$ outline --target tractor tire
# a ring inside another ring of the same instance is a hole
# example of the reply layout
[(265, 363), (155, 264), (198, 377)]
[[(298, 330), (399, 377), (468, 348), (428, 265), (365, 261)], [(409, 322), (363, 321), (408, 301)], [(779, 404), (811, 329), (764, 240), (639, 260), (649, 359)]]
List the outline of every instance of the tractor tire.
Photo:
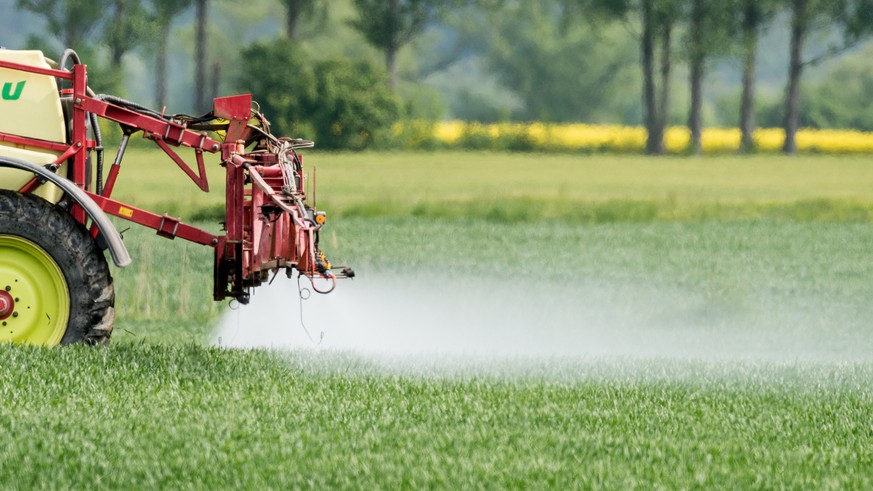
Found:
[(94, 345), (107, 345), (113, 328), (115, 315), (114, 304), (115, 297), (113, 281), (104, 255), (84, 226), (75, 221), (68, 212), (38, 197), (0, 189), (0, 342), (9, 342), (44, 345), (83, 343)]

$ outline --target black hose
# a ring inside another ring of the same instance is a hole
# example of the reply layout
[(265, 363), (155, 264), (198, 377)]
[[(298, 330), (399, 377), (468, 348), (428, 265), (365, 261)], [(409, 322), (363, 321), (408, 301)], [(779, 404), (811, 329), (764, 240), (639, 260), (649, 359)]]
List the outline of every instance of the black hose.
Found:
[(96, 159), (97, 163), (96, 174), (96, 194), (102, 194), (103, 188), (104, 150), (101, 131), (98, 122), (97, 114), (92, 113), (88, 113), (94, 135), (96, 142)]
[(107, 94), (98, 94), (95, 98), (102, 100), (151, 116), (160, 119), (166, 120), (168, 117), (158, 112), (134, 102), (115, 96)]
[(65, 66), (68, 59), (72, 58), (75, 64), (81, 64), (79, 56), (72, 48), (68, 48), (63, 51), (60, 59), (59, 66), (58, 64), (59, 69), (64, 69)]

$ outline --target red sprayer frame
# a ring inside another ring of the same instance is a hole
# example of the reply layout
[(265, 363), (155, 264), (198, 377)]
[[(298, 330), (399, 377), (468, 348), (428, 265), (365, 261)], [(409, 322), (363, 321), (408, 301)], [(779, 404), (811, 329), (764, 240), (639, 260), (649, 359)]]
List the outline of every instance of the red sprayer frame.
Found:
[[(156, 230), (157, 234), (172, 239), (178, 238), (213, 247), (215, 254), (214, 300), (221, 300), (230, 297), (246, 303), (252, 289), (283, 268), (290, 277), (294, 268), (314, 282), (325, 280), (330, 284), (315, 290), (325, 293), (333, 289), (337, 277), (351, 277), (354, 273), (348, 268), (332, 268), (318, 246), (318, 234), (325, 217), (305, 203), (305, 177), (300, 156), (295, 149), (311, 146), (312, 142), (272, 137), (264, 117), (252, 109), (251, 95), (239, 95), (215, 99), (210, 124), (200, 127), (227, 132), (223, 141), (212, 138), (203, 130), (189, 128), (189, 119), (173, 119), (117, 98), (88, 95), (86, 65), (74, 64), (71, 70), (49, 69), (0, 61), (0, 67), (51, 76), (71, 82), (71, 88), (61, 92), (71, 100), (70, 139), (69, 143), (57, 143), (0, 132), (0, 141), (58, 152), (60, 156), (49, 167), (57, 171), (67, 165), (66, 175), (106, 213)], [(111, 198), (130, 136), (139, 131), (163, 150), (204, 193), (209, 191), (203, 153), (219, 153), (226, 172), (226, 210), (225, 235), (215, 235), (164, 214), (160, 215)], [(92, 186), (88, 176), (89, 152), (97, 149), (97, 142), (87, 137), (89, 113), (120, 124), (124, 137), (107, 175), (105, 186)], [(193, 170), (171, 147), (193, 148), (198, 168)], [(82, 208), (76, 205), (71, 208), (72, 216), (85, 226), (88, 219)], [(35, 177), (18, 191), (29, 193), (41, 185), (41, 181)], [(92, 226), (91, 231), (96, 237), (98, 230)], [(249, 153), (245, 147), (255, 145)]]

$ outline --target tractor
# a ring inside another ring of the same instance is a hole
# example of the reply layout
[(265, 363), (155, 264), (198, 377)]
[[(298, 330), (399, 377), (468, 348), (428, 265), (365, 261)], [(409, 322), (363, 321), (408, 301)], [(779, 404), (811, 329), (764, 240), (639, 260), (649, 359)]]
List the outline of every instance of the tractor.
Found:
[[(352, 268), (332, 266), (319, 245), (319, 235), (327, 216), (307, 201), (307, 176), (299, 150), (315, 145), (310, 140), (273, 136), (268, 121), (248, 94), (215, 98), (212, 110), (205, 115), (166, 114), (116, 96), (95, 93), (88, 86), (87, 67), (73, 50), (65, 50), (58, 62), (46, 58), (41, 51), (0, 49), (0, 252), (0, 342), (52, 345), (79, 343), (107, 345), (115, 322), (115, 290), (105, 251), (119, 269), (133, 262), (110, 216), (148, 227), (164, 238), (183, 239), (214, 249), (213, 299), (247, 303), (253, 290), (282, 271), (307, 277), (320, 294), (334, 290), (337, 279), (354, 277)], [(202, 192), (209, 192), (204, 154), (216, 154), (225, 172), (225, 211), (223, 234), (217, 235), (188, 224), (165, 213), (159, 214), (111, 198), (130, 139), (137, 134), (157, 145)], [(119, 125), (122, 137), (110, 164), (105, 165), (100, 119)], [(177, 148), (192, 151), (196, 167), (178, 155)]]

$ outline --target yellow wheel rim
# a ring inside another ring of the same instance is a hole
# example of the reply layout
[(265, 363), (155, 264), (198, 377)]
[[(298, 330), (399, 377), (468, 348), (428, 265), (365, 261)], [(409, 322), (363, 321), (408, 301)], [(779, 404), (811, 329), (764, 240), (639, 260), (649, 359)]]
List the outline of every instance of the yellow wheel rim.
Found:
[(62, 271), (53, 258), (43, 249), (36, 244), (24, 238), (8, 235), (0, 235), (0, 342), (10, 342), (44, 345), (55, 345), (59, 344), (66, 330), (69, 319), (70, 297), (67, 285)]

